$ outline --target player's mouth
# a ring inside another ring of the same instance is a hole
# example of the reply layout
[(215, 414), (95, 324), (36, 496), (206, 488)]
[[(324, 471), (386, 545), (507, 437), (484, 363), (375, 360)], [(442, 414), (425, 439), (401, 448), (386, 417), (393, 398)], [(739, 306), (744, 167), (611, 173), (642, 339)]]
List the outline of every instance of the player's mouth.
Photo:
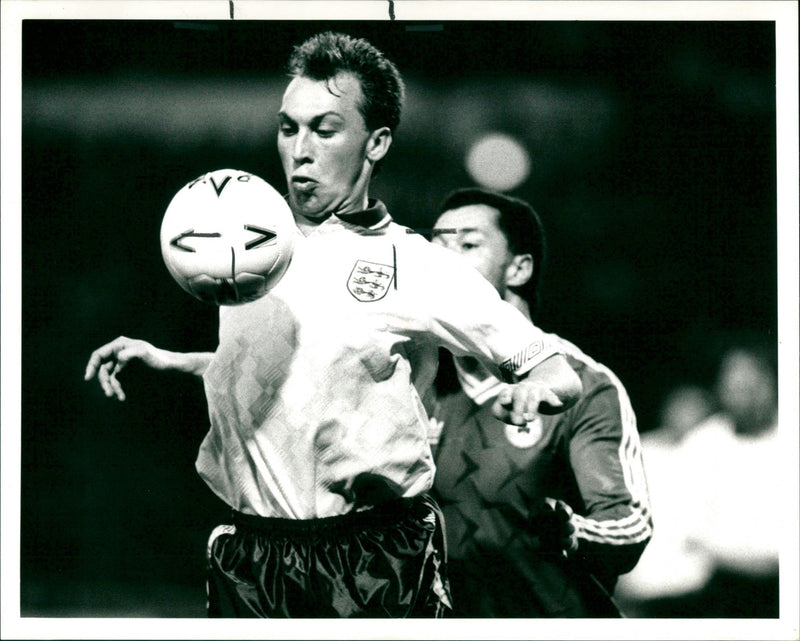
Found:
[(303, 176), (294, 176), (291, 180), (292, 185), (296, 190), (303, 191), (310, 191), (316, 186), (317, 182), (311, 178)]

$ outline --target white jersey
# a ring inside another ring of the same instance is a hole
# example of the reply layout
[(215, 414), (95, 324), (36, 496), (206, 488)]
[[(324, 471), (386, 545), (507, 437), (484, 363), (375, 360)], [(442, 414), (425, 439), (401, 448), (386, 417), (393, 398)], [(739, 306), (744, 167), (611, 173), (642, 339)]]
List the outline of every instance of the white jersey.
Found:
[(473, 354), (497, 372), (519, 377), (558, 350), (520, 312), (502, 300), (491, 285), (457, 255), (392, 222), (381, 202), (370, 209), (347, 217), (332, 217), (306, 237), (298, 236), (290, 268), (274, 289), (262, 298), (243, 305), (220, 308), (219, 346), (204, 376), (211, 427), (201, 446), (195, 467), (214, 492), (235, 510), (258, 515), (300, 519), (340, 515), (382, 496), (414, 496), (432, 487), (434, 466), (427, 440), (428, 419), (419, 399), (433, 382), (440, 345), (459, 355)]

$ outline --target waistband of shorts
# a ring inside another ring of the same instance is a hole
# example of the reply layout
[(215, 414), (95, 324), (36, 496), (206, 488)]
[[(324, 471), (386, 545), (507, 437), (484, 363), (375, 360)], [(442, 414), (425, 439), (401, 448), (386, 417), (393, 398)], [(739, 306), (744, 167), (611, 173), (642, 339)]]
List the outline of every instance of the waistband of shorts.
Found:
[(307, 535), (319, 535), (326, 532), (331, 533), (341, 530), (350, 530), (369, 527), (390, 527), (413, 514), (418, 510), (437, 509), (436, 504), (430, 496), (426, 494), (412, 497), (393, 499), (376, 506), (335, 516), (307, 519), (289, 519), (277, 517), (266, 517), (247, 514), (232, 509), (232, 522), (237, 528), (276, 536), (289, 535), (293, 537)]

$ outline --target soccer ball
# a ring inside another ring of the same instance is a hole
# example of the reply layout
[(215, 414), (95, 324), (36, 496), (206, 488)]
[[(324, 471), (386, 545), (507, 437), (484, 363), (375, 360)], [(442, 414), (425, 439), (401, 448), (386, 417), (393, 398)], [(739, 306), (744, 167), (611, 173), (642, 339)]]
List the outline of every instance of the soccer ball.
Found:
[(284, 198), (264, 180), (250, 173), (232, 169), (222, 169), (207, 173), (190, 182), (178, 191), (169, 204), (163, 217), (160, 234), (162, 255), (169, 273), (184, 290), (199, 300), (218, 305), (234, 305), (254, 300), (262, 296), (278, 283), (290, 263), (296, 229), (292, 213)]

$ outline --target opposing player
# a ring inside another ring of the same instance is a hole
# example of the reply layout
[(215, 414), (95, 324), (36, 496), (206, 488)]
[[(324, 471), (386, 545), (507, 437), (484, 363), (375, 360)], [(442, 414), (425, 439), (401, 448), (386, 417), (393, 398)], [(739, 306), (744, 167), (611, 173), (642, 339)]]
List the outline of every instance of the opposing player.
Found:
[[(651, 535), (651, 518), (634, 413), (622, 384), (612, 372), (554, 334), (547, 339), (559, 345), (582, 380), (584, 395), (571, 409), (557, 415), (539, 415), (525, 423), (513, 425), (496, 420), (490, 409), (494, 399), (507, 387), (472, 358), (444, 361), (427, 403), (437, 431), (435, 494), (445, 515), (455, 616), (469, 617), (612, 617), (620, 615), (611, 596), (617, 576), (633, 568)], [(523, 201), (479, 189), (456, 190), (445, 199), (434, 227), (434, 241), (460, 254), (492, 284), (504, 299), (527, 315), (535, 313), (545, 248), (544, 230), (534, 210)]]
[(541, 406), (557, 412), (570, 407), (580, 395), (582, 384), (555, 344), (497, 294), (480, 275), (462, 264), (458, 257), (395, 224), (382, 203), (367, 197), (372, 171), (388, 152), (400, 115), (404, 87), (395, 66), (366, 40), (325, 32), (296, 47), (289, 61), (290, 80), (279, 112), (278, 149), (288, 185), (288, 200), (301, 233), (289, 269), (274, 289), (258, 301), (220, 309), (219, 343), (214, 354), (182, 354), (162, 351), (145, 342), (120, 338), (98, 349), (90, 358), (85, 378), (97, 376), (107, 395), (125, 398), (117, 374), (134, 357), (154, 367), (175, 369), (203, 376), (211, 425), (197, 457), (196, 470), (214, 492), (232, 508), (232, 522), (214, 530), (209, 546), (209, 612), (211, 616), (369, 617), (440, 616), (449, 606), (441, 516), (429, 495), (435, 469), (426, 437), (427, 419), (420, 398), (434, 379), (439, 345), (461, 355), (472, 354), (496, 374), (515, 382), (494, 407), (498, 418), (522, 425)]

